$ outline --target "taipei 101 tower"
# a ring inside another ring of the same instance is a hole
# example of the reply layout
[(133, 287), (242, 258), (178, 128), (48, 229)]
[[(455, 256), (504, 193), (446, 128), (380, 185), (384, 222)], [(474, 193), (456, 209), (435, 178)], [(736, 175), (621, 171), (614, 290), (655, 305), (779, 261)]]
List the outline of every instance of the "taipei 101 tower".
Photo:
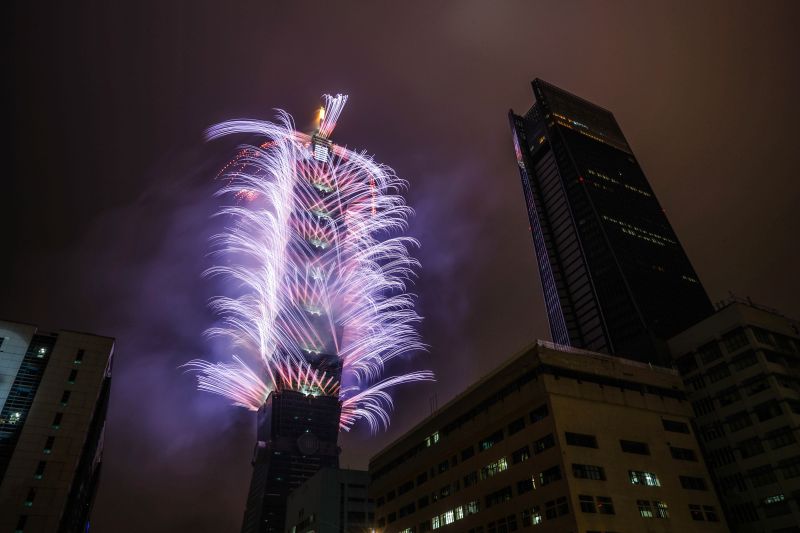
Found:
[(373, 432), (388, 425), (392, 402), (388, 391), (396, 385), (434, 379), (427, 370), (387, 377), (382, 376), (393, 358), (423, 349), (415, 327), (419, 320), (406, 284), (419, 264), (408, 253), (417, 241), (401, 235), (412, 212), (399, 193), (406, 185), (388, 167), (374, 163), (371, 157), (333, 144), (331, 135), (348, 98), (344, 95), (326, 96), (324, 106), (319, 110), (317, 128), (311, 135), (296, 131), (290, 115), (279, 111), (278, 121), (232, 120), (213, 127), (207, 132), (210, 139), (232, 134), (245, 134), (259, 143), (242, 146), (234, 159), (223, 169), (220, 196), (230, 200), (220, 213), (228, 221), (225, 231), (214, 239), (216, 253), (225, 259), (208, 272), (231, 280), (231, 293), (215, 299), (212, 304), (222, 320), (209, 333), (230, 338), (233, 351), (230, 362), (190, 361), (187, 366), (196, 371), (199, 388), (229, 398), (234, 404), (257, 412), (257, 440), (252, 460), (253, 471), (242, 528), (242, 533), (284, 533), (287, 496), (322, 467), (338, 467), (338, 433), (365, 422)]

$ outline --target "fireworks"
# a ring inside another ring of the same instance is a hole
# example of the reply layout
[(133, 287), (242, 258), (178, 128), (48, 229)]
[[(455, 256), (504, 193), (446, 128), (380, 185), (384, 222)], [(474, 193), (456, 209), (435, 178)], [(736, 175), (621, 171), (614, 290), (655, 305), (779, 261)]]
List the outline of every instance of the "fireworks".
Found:
[(218, 297), (211, 302), (222, 323), (208, 333), (230, 337), (237, 351), (229, 364), (194, 360), (186, 365), (197, 372), (198, 388), (228, 397), (236, 405), (258, 411), (271, 391), (290, 389), (313, 395), (338, 395), (342, 406), (340, 427), (346, 431), (363, 418), (373, 431), (388, 424), (392, 400), (386, 389), (400, 384), (433, 379), (432, 372), (422, 371), (382, 379), (387, 361), (424, 349), (414, 325), (420, 320), (413, 307), (413, 296), (405, 289), (419, 262), (409, 256), (408, 250), (418, 242), (402, 235), (412, 211), (399, 194), (406, 185), (390, 168), (376, 163), (369, 157), (333, 144), (329, 139), (348, 97), (325, 95), (325, 104), (318, 114), (318, 129), (313, 136), (296, 131), (290, 116), (280, 110), (277, 122), (238, 120), (221, 123), (207, 130), (209, 140), (236, 133), (254, 134), (267, 139), (260, 145), (243, 147), (222, 174), (226, 182), (218, 194), (236, 200), (219, 212), (232, 222), (214, 240), (215, 253), (223, 260), (207, 273), (226, 277), (237, 289), (233, 294)]

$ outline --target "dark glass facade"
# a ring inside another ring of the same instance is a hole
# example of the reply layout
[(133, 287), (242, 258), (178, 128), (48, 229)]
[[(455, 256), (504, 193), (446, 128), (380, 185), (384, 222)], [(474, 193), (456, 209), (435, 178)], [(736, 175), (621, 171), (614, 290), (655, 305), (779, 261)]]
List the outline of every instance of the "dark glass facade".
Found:
[(556, 343), (657, 363), (669, 364), (665, 340), (711, 314), (713, 309), (702, 285), (612, 113), (537, 78), (532, 84), (536, 102), (524, 116), (509, 113), (515, 148), (531, 225), (552, 336)]
[(242, 533), (283, 533), (285, 528), (285, 515), (288, 495), (322, 468), (327, 467), (339, 468), (338, 432), (341, 406), (337, 396), (314, 396), (291, 390), (271, 392), (267, 401), (258, 414), (257, 442), (253, 459), (253, 472), (242, 529)]
[(13, 455), (21, 432), (33, 403), (57, 337), (46, 335), (35, 335), (29, 346), (15, 378), (8, 397), (0, 413), (0, 480), (2, 480)]

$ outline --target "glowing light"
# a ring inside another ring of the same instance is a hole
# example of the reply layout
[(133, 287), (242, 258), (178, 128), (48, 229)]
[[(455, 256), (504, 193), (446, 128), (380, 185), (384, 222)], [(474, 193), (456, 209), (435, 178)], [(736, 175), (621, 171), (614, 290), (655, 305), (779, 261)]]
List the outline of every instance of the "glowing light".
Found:
[(345, 149), (328, 141), (348, 97), (325, 95), (325, 104), (319, 111), (319, 128), (313, 136), (296, 131), (290, 116), (280, 110), (277, 122), (242, 120), (224, 122), (207, 130), (209, 140), (236, 133), (256, 134), (269, 139), (261, 145), (243, 147), (221, 173), (225, 184), (217, 194), (238, 200), (219, 212), (231, 221), (223, 233), (214, 238), (216, 252), (225, 258), (207, 274), (224, 276), (240, 288), (231, 295), (216, 297), (211, 305), (221, 318), (221, 325), (209, 330), (209, 334), (229, 337), (238, 351), (229, 364), (194, 360), (185, 366), (197, 374), (199, 389), (227, 397), (236, 405), (257, 411), (271, 391), (291, 389), (309, 395), (337, 395), (341, 402), (340, 428), (348, 430), (361, 419), (374, 431), (388, 424), (393, 402), (388, 390), (397, 385), (434, 379), (432, 372), (420, 371), (381, 379), (388, 361), (424, 349), (414, 325), (420, 320), (413, 307), (414, 297), (405, 290), (419, 263), (407, 251), (418, 242), (401, 234), (412, 212), (399, 193), (406, 185), (390, 168), (376, 163), (367, 155)]

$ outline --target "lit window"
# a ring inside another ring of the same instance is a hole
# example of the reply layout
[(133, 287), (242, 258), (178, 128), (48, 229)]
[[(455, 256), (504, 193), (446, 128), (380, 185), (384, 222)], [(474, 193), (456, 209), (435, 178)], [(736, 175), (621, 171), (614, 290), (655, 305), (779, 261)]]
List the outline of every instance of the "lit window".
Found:
[(641, 517), (649, 518), (653, 518), (653, 512), (649, 501), (645, 500), (637, 500), (638, 509)]
[(668, 507), (666, 503), (662, 501), (654, 500), (653, 503), (655, 507), (655, 513), (658, 518), (665, 518), (663, 519), (669, 518), (669, 514)]
[(630, 482), (635, 485), (660, 486), (660, 482), (656, 474), (650, 472), (636, 471), (629, 471)]

